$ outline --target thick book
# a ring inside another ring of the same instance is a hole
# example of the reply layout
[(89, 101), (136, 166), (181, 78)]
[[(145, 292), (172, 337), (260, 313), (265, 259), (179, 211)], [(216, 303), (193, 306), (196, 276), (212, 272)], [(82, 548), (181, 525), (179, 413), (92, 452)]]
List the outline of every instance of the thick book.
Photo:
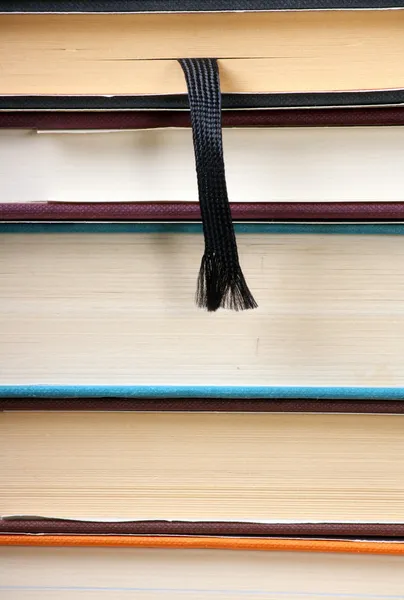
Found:
[(285, 389), (294, 394), (298, 388), (316, 398), (320, 388), (358, 389), (357, 394), (400, 394), (404, 385), (401, 361), (403, 345), (402, 315), (403, 224), (342, 224), (250, 223), (236, 224), (241, 262), (260, 308), (244, 313), (221, 311), (214, 316), (194, 306), (195, 280), (203, 243), (200, 223), (6, 223), (0, 226), (2, 250), (0, 265), (2, 283), (0, 317), (2, 333), (0, 391), (5, 396), (19, 386), (28, 393), (53, 394), (45, 386), (99, 387), (98, 396), (106, 393), (103, 386), (119, 397), (118, 386), (129, 386), (128, 394), (160, 395), (183, 385), (182, 395), (216, 395), (216, 385), (228, 394), (275, 397)]
[[(404, 414), (322, 414), (320, 401), (317, 413), (261, 412), (154, 412), (4, 411), (0, 416), (0, 465), (2, 476), (0, 511), (3, 531), (21, 533), (26, 518), (25, 532), (30, 533), (30, 521), (36, 521), (31, 533), (46, 533), (48, 524), (52, 533), (91, 533), (89, 522), (94, 521), (110, 523), (105, 533), (228, 534), (273, 535), (283, 533), (293, 535), (384, 535), (390, 537), (402, 535), (404, 497), (402, 455), (404, 448), (402, 433)], [(75, 521), (67, 527), (59, 519)], [(41, 523), (40, 518), (51, 519)]]
[[(284, 93), (301, 93), (305, 94), (365, 91), (386, 93), (384, 103), (388, 102), (388, 91), (403, 90), (402, 70), (404, 10), (388, 10), (389, 4), (377, 5), (375, 10), (294, 10), (251, 12), (247, 11), (204, 13), (162, 13), (68, 14), (68, 6), (59, 14), (0, 14), (0, 27), (2, 74), (0, 85), (1, 108), (12, 108), (15, 97), (20, 102), (27, 97), (54, 97), (57, 107), (58, 97), (72, 97), (71, 106), (76, 102), (96, 96), (141, 96), (148, 105), (150, 95), (159, 97), (163, 107), (166, 95), (184, 95), (187, 89), (177, 58), (209, 57), (218, 59), (223, 94), (259, 95), (261, 105), (266, 103), (265, 94), (277, 94), (280, 104)], [(399, 3), (393, 8), (404, 8)]]
[(101, 537), (0, 536), (0, 552), (2, 576), (0, 587), (3, 600), (27, 600), (34, 597), (53, 597), (64, 598), (101, 597), (110, 600), (135, 596), (149, 599), (186, 597), (196, 599), (208, 598), (249, 599), (260, 597), (270, 600), (286, 597), (290, 599), (307, 598), (351, 599), (400, 598), (402, 591), (402, 565), (404, 548), (402, 543), (374, 542), (348, 542), (320, 540), (294, 540), (196, 538), (148, 538), (105, 536)]
[[(189, 111), (129, 111), (83, 111), (28, 111), (0, 112), (0, 137), (0, 151), (3, 167), (0, 172), (1, 199), (0, 221), (90, 221), (198, 221), (201, 217), (193, 174), (191, 133), (176, 130), (190, 127)], [(400, 169), (395, 166), (401, 151), (401, 127), (404, 122), (403, 107), (368, 107), (358, 108), (331, 108), (241, 111), (223, 111), (223, 128), (253, 128), (250, 132), (233, 131), (224, 133), (232, 216), (234, 221), (399, 221), (404, 219), (404, 210), (401, 198)], [(150, 188), (142, 177), (134, 181), (135, 158), (146, 168), (154, 187)], [(322, 166), (322, 195), (312, 184)], [(115, 165), (114, 170), (97, 168), (96, 159)], [(132, 180), (133, 188), (120, 189), (122, 175), (128, 185)], [(93, 189), (99, 189), (98, 178), (103, 181), (102, 195), (95, 195)], [(156, 149), (155, 155), (149, 150), (146, 163), (144, 152), (152, 143)], [(171, 145), (181, 152), (181, 162), (173, 155)], [(378, 195), (366, 184), (369, 175)], [(168, 175), (172, 184), (168, 189), (163, 184)], [(256, 176), (252, 182), (249, 174), (252, 166)], [(141, 132), (166, 128), (170, 131)], [(289, 196), (290, 189), (294, 191), (294, 202)], [(375, 148), (381, 148), (376, 160)], [(278, 183), (275, 190), (271, 179)], [(386, 125), (390, 129), (376, 130)], [(157, 200), (145, 203), (146, 198)], [(331, 128), (342, 129), (333, 133)], [(236, 145), (228, 146), (233, 139)]]
[[(181, 113), (136, 113), (58, 113), (0, 113), (0, 132), (0, 220), (18, 220), (191, 220), (200, 220), (189, 116)], [(403, 109), (374, 109), (370, 112), (346, 110), (298, 113), (280, 112), (225, 113), (226, 127), (223, 134), (228, 189), (234, 220), (294, 220), (379, 221), (403, 219), (402, 191), (404, 183), (399, 165), (403, 143)]]

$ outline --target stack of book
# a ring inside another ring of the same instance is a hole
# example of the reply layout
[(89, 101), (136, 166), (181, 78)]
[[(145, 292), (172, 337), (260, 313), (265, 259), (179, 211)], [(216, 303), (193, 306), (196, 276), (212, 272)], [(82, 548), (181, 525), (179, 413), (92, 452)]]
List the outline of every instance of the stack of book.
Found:
[(42, 598), (225, 598), (306, 599), (402, 598), (404, 555), (404, 282), (404, 107), (404, 2), (393, 0), (181, 0), (28, 1), (0, 2), (0, 523), (0, 596), (6, 600)]

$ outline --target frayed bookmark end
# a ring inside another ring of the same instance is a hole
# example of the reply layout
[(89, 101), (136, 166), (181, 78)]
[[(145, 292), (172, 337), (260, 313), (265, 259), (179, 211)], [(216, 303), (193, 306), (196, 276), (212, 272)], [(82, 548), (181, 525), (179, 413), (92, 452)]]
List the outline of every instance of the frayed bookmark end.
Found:
[(232, 269), (217, 258), (219, 257), (203, 255), (197, 283), (196, 299), (196, 303), (200, 308), (204, 308), (209, 312), (214, 312), (220, 308), (222, 308), (238, 311), (253, 309), (258, 306), (248, 287), (239, 264), (234, 265)]

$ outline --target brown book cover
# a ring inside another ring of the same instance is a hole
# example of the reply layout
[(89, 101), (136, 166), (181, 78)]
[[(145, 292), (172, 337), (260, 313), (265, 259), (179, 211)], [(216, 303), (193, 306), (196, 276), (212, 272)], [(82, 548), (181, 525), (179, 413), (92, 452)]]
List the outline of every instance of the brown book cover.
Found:
[(90, 536), (202, 536), (249, 537), (298, 538), (359, 539), (404, 539), (404, 523), (268, 523), (246, 522), (214, 522), (168, 521), (164, 520), (144, 521), (107, 522), (71, 520), (17, 516), (0, 519), (0, 536), (4, 534), (13, 535)]
[(327, 398), (314, 399), (315, 389), (311, 398), (305, 398), (303, 389), (300, 398), (248, 398), (248, 391), (244, 397), (219, 398), (203, 397), (196, 398), (166, 397), (148, 398), (130, 397), (129, 393), (125, 396), (124, 392), (114, 397), (91, 397), (86, 395), (86, 391), (82, 391), (79, 396), (69, 395), (63, 396), (41, 395), (41, 392), (35, 393), (35, 387), (31, 391), (28, 386), (25, 392), (9, 397), (0, 394), (0, 411), (70, 411), (139, 412), (196, 412), (299, 413), (360, 414), (385, 414), (397, 415), (404, 414), (404, 403), (402, 399), (388, 399), (387, 394), (385, 399), (341, 399), (336, 391), (334, 399), (331, 388)]

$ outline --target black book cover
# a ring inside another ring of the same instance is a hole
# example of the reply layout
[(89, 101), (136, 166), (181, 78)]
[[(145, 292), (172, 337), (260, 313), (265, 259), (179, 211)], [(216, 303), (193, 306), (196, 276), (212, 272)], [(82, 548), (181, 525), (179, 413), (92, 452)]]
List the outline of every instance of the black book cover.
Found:
[(123, 13), (150, 12), (196, 12), (269, 11), (292, 10), (319, 10), (350, 9), (354, 10), (404, 8), (404, 2), (400, 0), (287, 0), (100, 0), (96, 1), (82, 0), (19, 0), (15, 1), (3, 0), (0, 4), (0, 12), (9, 13), (65, 13), (112, 13), (116, 12)]

